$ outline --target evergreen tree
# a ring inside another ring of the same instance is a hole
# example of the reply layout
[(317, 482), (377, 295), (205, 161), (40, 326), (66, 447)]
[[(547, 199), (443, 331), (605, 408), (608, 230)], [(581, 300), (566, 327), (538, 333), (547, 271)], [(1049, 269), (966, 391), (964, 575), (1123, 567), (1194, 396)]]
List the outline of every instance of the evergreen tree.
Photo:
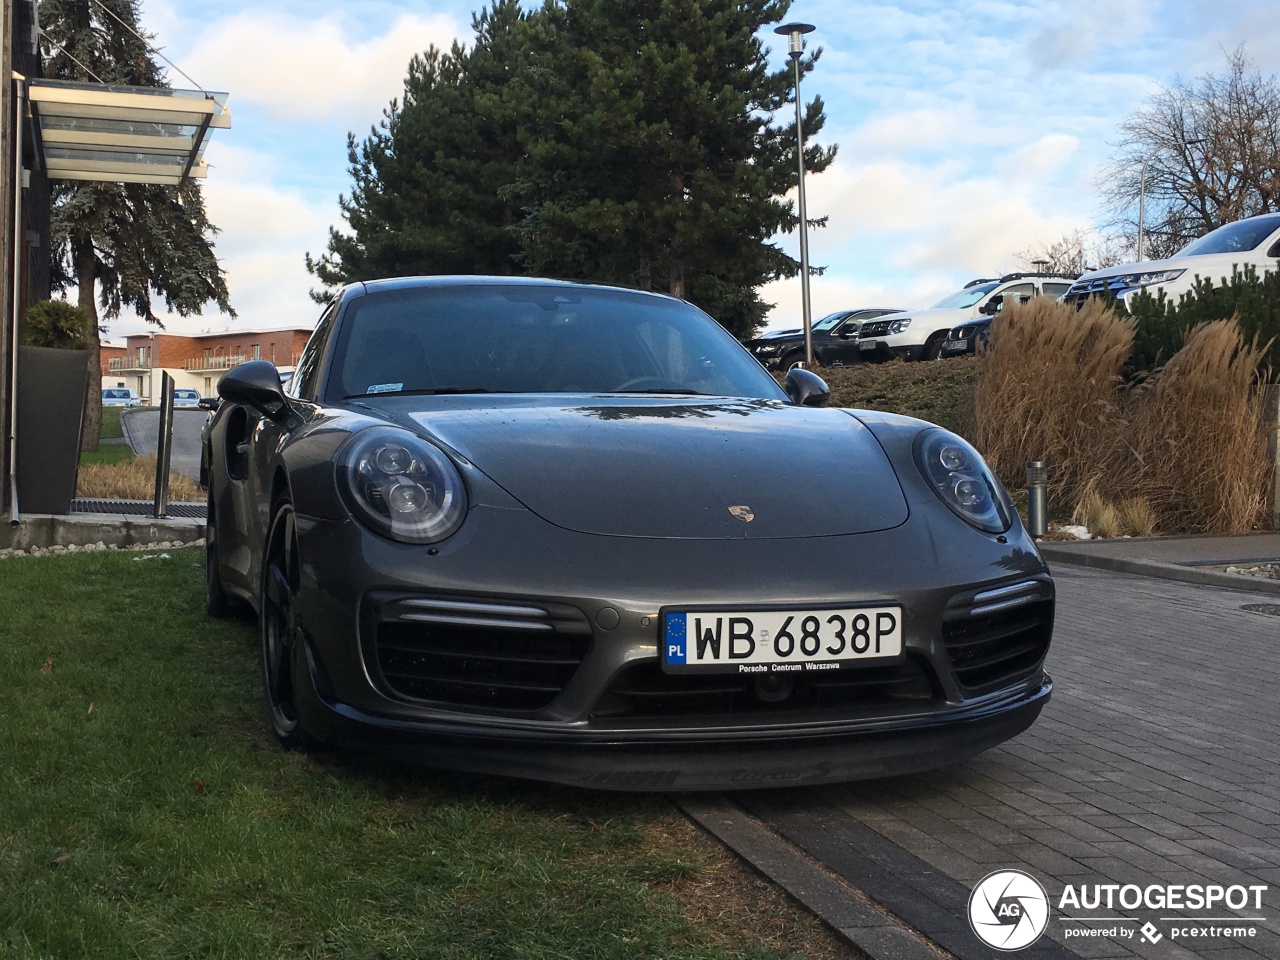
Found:
[[(213, 252), (215, 228), (207, 219), (199, 186), (189, 179), (179, 186), (102, 182), (54, 181), (51, 223), (55, 284), (61, 289), (77, 285), (79, 306), (87, 318), (85, 336), (90, 374), (81, 448), (96, 450), (101, 421), (99, 304), (105, 318), (116, 318), (126, 306), (151, 323), (161, 324), (152, 307), (153, 295), (162, 298), (166, 308), (183, 316), (195, 314), (211, 301), (233, 317), (223, 272)], [(40, 25), (52, 42), (45, 68), (46, 77), (79, 81), (157, 87), (168, 86), (138, 27), (138, 0), (40, 0)]]
[[(353, 134), (348, 136), (348, 157), (354, 184), (351, 196), (338, 200), (351, 232), (330, 229), (329, 251), (318, 260), (307, 255), (307, 266), (327, 287), (382, 276), (429, 274), (512, 274), (519, 245), (514, 229), (522, 213), (509, 199), (509, 186), (524, 160), (517, 128), (527, 96), (521, 63), (527, 48), (528, 19), (516, 0), (499, 0), (472, 20), (477, 39), (469, 52), (456, 44), (446, 53), (433, 47), (411, 59), (402, 102), (392, 101), (381, 122), (358, 147)], [(328, 295), (318, 291), (313, 297), (322, 302)]]
[[(340, 202), (351, 233), (331, 232), (328, 255), (307, 265), (328, 285), (379, 275), (414, 273), (528, 273), (660, 289), (696, 302), (742, 338), (758, 329), (767, 307), (757, 295), (760, 284), (799, 272), (797, 263), (769, 240), (779, 232), (796, 229), (796, 214), (784, 195), (796, 185), (795, 138), (790, 122), (771, 123), (793, 94), (790, 68), (770, 72), (757, 31), (785, 16), (791, 0), (547, 0), (539, 10), (523, 14), (514, 0), (497, 0), (475, 20), (476, 40), (470, 51), (430, 52), (412, 64), (403, 105), (395, 103), (361, 148), (349, 141), (354, 193)], [(812, 145), (806, 149), (806, 168), (815, 174), (830, 165), (835, 149)], [(804, 111), (807, 144), (825, 121), (820, 99)]]

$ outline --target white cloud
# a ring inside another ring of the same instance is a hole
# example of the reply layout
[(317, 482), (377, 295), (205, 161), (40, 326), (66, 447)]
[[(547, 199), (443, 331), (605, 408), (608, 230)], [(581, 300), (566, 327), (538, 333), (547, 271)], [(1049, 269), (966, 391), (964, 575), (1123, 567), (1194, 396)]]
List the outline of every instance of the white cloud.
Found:
[(231, 91), (233, 103), (259, 106), (275, 118), (293, 123), (318, 120), (337, 121), (346, 126), (368, 126), (371, 108), (378, 109), (400, 93), (411, 56), (433, 44), (447, 48), (458, 33), (458, 24), (449, 16), (403, 14), (374, 38), (356, 43), (335, 15), (306, 19), (265, 9), (240, 13), (212, 25), (199, 38), (183, 67), (207, 88)]

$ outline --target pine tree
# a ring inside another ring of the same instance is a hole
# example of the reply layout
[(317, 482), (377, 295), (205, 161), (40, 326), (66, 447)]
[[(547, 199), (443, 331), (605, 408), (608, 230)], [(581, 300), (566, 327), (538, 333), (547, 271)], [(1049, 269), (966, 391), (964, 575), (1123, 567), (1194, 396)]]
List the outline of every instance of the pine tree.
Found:
[[(87, 317), (85, 341), (90, 375), (82, 437), (82, 449), (96, 450), (101, 421), (99, 304), (105, 318), (116, 318), (126, 306), (151, 323), (161, 324), (152, 307), (153, 295), (162, 299), (166, 308), (183, 316), (199, 313), (204, 305), (211, 302), (233, 317), (223, 272), (213, 252), (215, 228), (207, 219), (199, 186), (189, 179), (179, 186), (102, 182), (54, 181), (51, 222), (55, 284), (62, 290), (74, 284), (78, 290), (78, 304)], [(160, 87), (168, 86), (138, 27), (138, 0), (42, 0), (39, 10), (42, 30), (52, 42), (45, 70), (47, 77), (88, 82)]]
[[(411, 59), (402, 102), (392, 101), (381, 122), (358, 147), (353, 135), (348, 136), (348, 157), (354, 184), (351, 196), (338, 200), (350, 233), (330, 229), (329, 251), (317, 260), (307, 255), (307, 267), (328, 287), (381, 276), (428, 274), (512, 274), (519, 245), (514, 229), (522, 213), (508, 198), (510, 185), (523, 160), (517, 128), (523, 96), (520, 63), (526, 49), (528, 19), (516, 0), (499, 0), (472, 20), (477, 40), (469, 51), (456, 44), (446, 53), (433, 47)], [(328, 295), (319, 291), (312, 296), (323, 301)]]
[[(393, 102), (381, 126), (358, 148), (349, 140), (354, 191), (340, 203), (351, 232), (331, 231), (328, 255), (307, 265), (327, 285), (375, 276), (414, 273), (521, 273), (618, 283), (666, 291), (699, 304), (740, 338), (758, 330), (767, 307), (757, 294), (761, 284), (798, 273), (799, 265), (770, 239), (797, 226), (796, 214), (784, 195), (796, 185), (795, 140), (789, 116), (778, 126), (771, 121), (792, 96), (790, 68), (770, 72), (757, 31), (785, 16), (791, 0), (548, 0), (536, 12), (521, 12), (515, 0), (496, 0), (475, 22), (476, 38), (470, 50), (430, 51), (412, 64), (403, 105)], [(805, 167), (816, 174), (830, 165), (835, 149), (809, 145)], [(822, 102), (815, 99), (804, 111), (807, 144), (824, 125)]]

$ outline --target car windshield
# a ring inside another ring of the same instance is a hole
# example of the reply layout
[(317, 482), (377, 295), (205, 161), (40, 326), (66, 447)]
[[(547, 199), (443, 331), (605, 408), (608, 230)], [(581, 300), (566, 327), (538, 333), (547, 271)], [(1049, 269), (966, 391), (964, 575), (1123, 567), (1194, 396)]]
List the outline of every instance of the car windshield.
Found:
[(351, 301), (343, 318), (326, 391), (331, 398), (400, 393), (543, 393), (552, 392), (697, 394), (768, 399), (786, 399), (776, 382), (732, 336), (699, 309), (673, 299), (629, 291), (564, 285), (493, 283), (489, 284), (435, 285), (375, 291)]
[(842, 320), (849, 315), (849, 311), (841, 311), (826, 316), (814, 323), (812, 327), (812, 332), (824, 332), (829, 331), (837, 325)]
[(1241, 252), (1255, 249), (1280, 227), (1280, 214), (1253, 218), (1225, 225), (1214, 230), (1184, 247), (1175, 256), (1180, 257)]
[(972, 306), (988, 293), (993, 290), (1000, 284), (997, 280), (965, 288), (947, 297), (935, 304), (931, 309), (957, 309)]
[(103, 396), (109, 399), (128, 399), (128, 392), (125, 390), (111, 389), (103, 390)]

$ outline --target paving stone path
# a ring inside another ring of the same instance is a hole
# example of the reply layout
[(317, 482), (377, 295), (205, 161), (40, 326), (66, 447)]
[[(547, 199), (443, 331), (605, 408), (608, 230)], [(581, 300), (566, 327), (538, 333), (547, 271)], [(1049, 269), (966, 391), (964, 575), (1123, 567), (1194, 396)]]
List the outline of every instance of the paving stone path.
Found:
[[(817, 790), (742, 794), (733, 799), (939, 945), (960, 958), (1063, 956), (1063, 949), (1079, 957), (1238, 960), (1280, 959), (1280, 609), (1269, 597), (1213, 587), (1058, 565), (1059, 615), (1049, 666), (1057, 687), (1038, 724), (1014, 741), (966, 764), (938, 773)], [(999, 954), (982, 946), (968, 928), (965, 905), (975, 882), (1004, 867), (1024, 869), (1042, 882), (1053, 906), (1047, 940), (1024, 952)], [(1267, 886), (1260, 908), (1199, 910), (1200, 922), (1189, 919), (1197, 912), (1166, 908), (1058, 909), (1066, 885), (1176, 885)], [(1251, 928), (1253, 935), (1191, 937), (1189, 930), (1226, 927)], [(1068, 935), (1092, 929), (1116, 932), (1109, 936)]]

